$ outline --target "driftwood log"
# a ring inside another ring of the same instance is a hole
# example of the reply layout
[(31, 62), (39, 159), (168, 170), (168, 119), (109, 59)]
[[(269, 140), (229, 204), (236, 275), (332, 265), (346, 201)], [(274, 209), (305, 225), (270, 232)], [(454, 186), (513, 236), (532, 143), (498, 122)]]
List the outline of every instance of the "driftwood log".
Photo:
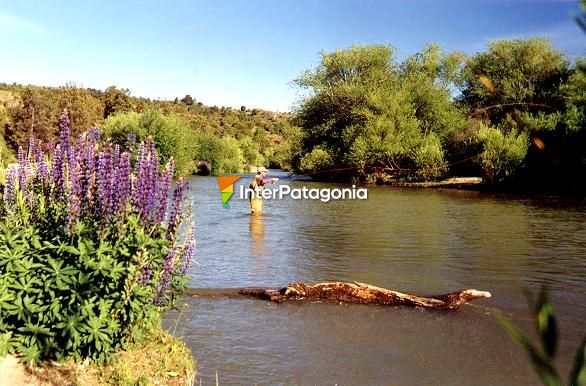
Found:
[(403, 293), (358, 282), (349, 283), (339, 282), (326, 282), (313, 285), (301, 283), (293, 283), (281, 289), (262, 289), (252, 288), (239, 290), (239, 294), (252, 297), (278, 302), (293, 300), (319, 300), (363, 304), (386, 305), (406, 305), (441, 310), (456, 310), (464, 303), (475, 299), (492, 297), (490, 292), (471, 289), (464, 289), (457, 292), (433, 296), (421, 296)]

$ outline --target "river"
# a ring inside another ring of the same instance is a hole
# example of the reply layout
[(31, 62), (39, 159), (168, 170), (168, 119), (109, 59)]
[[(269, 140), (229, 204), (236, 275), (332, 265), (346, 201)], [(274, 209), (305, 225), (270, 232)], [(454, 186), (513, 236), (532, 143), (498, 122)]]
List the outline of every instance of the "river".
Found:
[[(499, 309), (535, 339), (526, 291), (534, 295), (544, 285), (548, 286), (561, 329), (558, 363), (564, 377), (568, 374), (576, 348), (586, 332), (586, 200), (566, 197), (510, 195), (467, 191), (412, 189), (368, 185), (368, 199), (330, 201), (285, 199), (266, 201), (264, 217), (250, 217), (248, 203), (235, 194), (228, 209), (222, 207), (216, 178), (196, 177), (190, 178), (197, 240), (196, 263), (191, 270), (190, 288), (228, 288), (249, 286), (282, 287), (291, 282), (358, 281), (415, 294), (437, 294), (467, 288), (491, 291), (492, 298), (478, 300), (451, 314), (408, 307), (385, 307), (341, 304), (291, 303), (276, 304), (250, 299), (182, 297), (182, 311), (165, 314), (165, 325), (188, 344), (197, 360), (198, 378), (204, 385), (219, 384), (420, 385), (532, 385), (539, 383), (524, 352), (512, 343), (493, 317)], [(342, 185), (283, 179), (280, 183), (295, 187), (349, 187)], [(247, 185), (252, 176), (245, 176), (234, 186)]]

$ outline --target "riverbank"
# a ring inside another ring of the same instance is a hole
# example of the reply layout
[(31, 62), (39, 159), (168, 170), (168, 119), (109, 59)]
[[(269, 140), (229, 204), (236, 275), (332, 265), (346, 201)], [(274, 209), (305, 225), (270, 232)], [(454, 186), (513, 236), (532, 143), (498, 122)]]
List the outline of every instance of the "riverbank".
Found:
[(445, 180), (439, 181), (415, 182), (407, 182), (391, 183), (391, 185), (396, 186), (406, 187), (429, 188), (441, 188), (458, 189), (479, 190), (483, 188), (483, 179), (479, 177), (453, 177)]
[(165, 385), (176, 386), (193, 384), (196, 372), (195, 361), (190, 350), (185, 344), (162, 329), (159, 328), (152, 330), (139, 341), (131, 343), (126, 349), (117, 353), (108, 365), (98, 365), (88, 361), (81, 363), (70, 361), (62, 363), (47, 361), (42, 366), (34, 368), (20, 363), (16, 357), (9, 355), (0, 359), (0, 380), (10, 380), (12, 386), (48, 386), (85, 385), (94, 386), (107, 384), (124, 385)]

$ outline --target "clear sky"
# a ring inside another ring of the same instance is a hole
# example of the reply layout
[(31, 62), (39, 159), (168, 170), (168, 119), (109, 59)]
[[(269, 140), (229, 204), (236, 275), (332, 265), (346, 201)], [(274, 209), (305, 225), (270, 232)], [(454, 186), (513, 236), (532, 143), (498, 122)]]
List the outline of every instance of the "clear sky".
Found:
[(572, 58), (586, 53), (586, 34), (581, 32), (571, 17), (580, 10), (577, 0), (250, 0), (133, 1), (91, 0), (67, 1), (0, 0), (0, 82), (59, 86), (71, 81), (79, 86), (104, 89), (111, 85), (130, 89), (132, 95), (164, 99), (180, 98), (188, 94), (207, 105), (256, 107), (277, 111), (289, 111), (298, 98), (298, 91), (290, 82), (302, 72), (318, 64), (320, 50), (330, 51), (356, 44), (386, 43), (396, 47), (400, 58), (414, 53), (430, 42), (437, 42), (444, 50), (461, 50), (469, 54), (485, 49), (488, 39), (539, 36), (549, 37), (555, 46)]

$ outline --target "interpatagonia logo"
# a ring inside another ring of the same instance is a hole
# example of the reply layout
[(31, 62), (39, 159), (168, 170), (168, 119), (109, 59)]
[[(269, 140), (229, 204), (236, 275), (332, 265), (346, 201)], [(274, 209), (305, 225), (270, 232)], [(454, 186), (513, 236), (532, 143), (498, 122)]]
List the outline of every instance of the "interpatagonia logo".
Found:
[(233, 184), (242, 177), (238, 176), (219, 176), (218, 181), (219, 189), (221, 193), (222, 204), (224, 208), (229, 208), (228, 202), (232, 196), (234, 192), (234, 188)]

